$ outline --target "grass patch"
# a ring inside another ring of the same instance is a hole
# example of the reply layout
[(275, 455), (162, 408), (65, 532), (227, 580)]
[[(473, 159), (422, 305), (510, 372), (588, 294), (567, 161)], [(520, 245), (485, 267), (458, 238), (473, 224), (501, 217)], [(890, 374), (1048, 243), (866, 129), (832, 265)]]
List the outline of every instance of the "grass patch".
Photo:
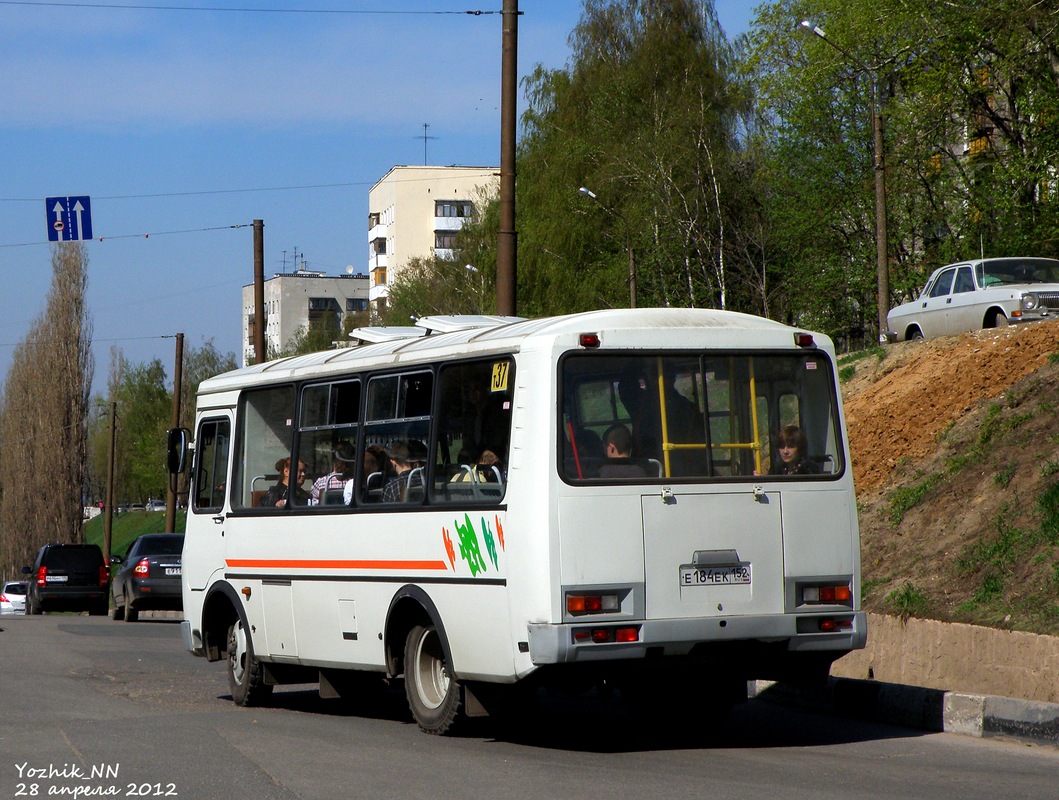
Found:
[(982, 585), (975, 593), (972, 597), (972, 601), (979, 604), (985, 604), (1002, 595), (1004, 587), (1004, 581), (997, 573), (989, 573), (983, 581)]
[(888, 583), (892, 579), (888, 575), (887, 577), (867, 580), (862, 580), (861, 589), (860, 593), (862, 602), (873, 593), (875, 589)]
[(856, 372), (856, 365), (852, 364), (840, 367), (838, 375), (840, 383), (846, 383), (853, 378)]
[(899, 588), (888, 594), (885, 599), (887, 604), (902, 618), (926, 616), (924, 612), (929, 608), (929, 602), (923, 591), (911, 583), (905, 583)]
[[(111, 554), (124, 555), (135, 538), (143, 534), (165, 532), (165, 522), (166, 514), (162, 512), (133, 511), (114, 515), (112, 520), (111, 543)], [(84, 524), (84, 542), (98, 544), (102, 549), (104, 541), (104, 520), (102, 514)], [(185, 532), (186, 511), (177, 511), (174, 526), (177, 532)]]
[(942, 474), (936, 473), (928, 476), (923, 480), (910, 486), (897, 489), (889, 494), (890, 507), (888, 516), (891, 523), (895, 527), (901, 523), (905, 514), (923, 500), (941, 480)]
[(882, 361), (886, 357), (887, 353), (886, 349), (880, 346), (874, 346), (866, 349), (845, 354), (838, 358), (838, 363), (843, 365), (847, 364), (851, 364), (869, 357), (876, 357), (878, 361)]
[(1011, 463), (1005, 467), (993, 477), (993, 481), (996, 486), (1000, 488), (1007, 488), (1014, 476), (1017, 469), (1017, 464)]

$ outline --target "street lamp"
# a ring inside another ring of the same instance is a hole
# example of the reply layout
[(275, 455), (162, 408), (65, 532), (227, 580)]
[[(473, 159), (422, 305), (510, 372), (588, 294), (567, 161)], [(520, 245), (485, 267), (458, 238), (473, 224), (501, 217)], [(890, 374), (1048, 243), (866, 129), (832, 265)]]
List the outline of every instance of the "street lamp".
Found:
[(596, 202), (608, 213), (620, 220), (624, 228), (628, 261), (628, 277), (630, 308), (636, 308), (636, 285), (634, 251), (632, 245), (631, 228), (623, 215), (601, 201), (596, 194), (586, 187), (579, 187), (579, 194), (589, 198)]
[(887, 314), (889, 310), (889, 271), (887, 255), (887, 222), (882, 111), (877, 97), (878, 67), (872, 68), (828, 38), (822, 29), (809, 20), (802, 20), (800, 26), (824, 41), (867, 74), (870, 79), (870, 97), (874, 151), (877, 264), (878, 296), (878, 335), (880, 343), (887, 343)]
[(479, 277), (479, 289), (477, 293), (476, 313), (481, 313), (481, 309), (484, 297), (484, 279), (479, 270), (473, 265), (468, 263), (464, 265), (468, 275), (477, 274)]

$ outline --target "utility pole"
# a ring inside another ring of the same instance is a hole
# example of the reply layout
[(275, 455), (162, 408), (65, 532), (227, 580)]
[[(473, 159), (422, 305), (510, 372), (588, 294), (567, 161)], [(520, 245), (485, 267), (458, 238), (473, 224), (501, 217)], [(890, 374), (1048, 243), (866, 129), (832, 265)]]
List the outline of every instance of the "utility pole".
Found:
[(116, 402), (111, 402), (110, 417), (110, 438), (108, 458), (106, 496), (104, 514), (104, 557), (107, 564), (109, 564), (112, 535), (112, 526), (114, 491), (115, 456), (116, 444)]
[(264, 321), (264, 286), (263, 220), (257, 219), (253, 221), (254, 239), (254, 316), (255, 324), (254, 335), (255, 363), (263, 363), (266, 359)]
[(501, 315), (515, 315), (517, 310), (516, 294), (517, 288), (517, 244), (515, 202), (515, 182), (517, 57), (518, 0), (503, 0), (502, 13), (503, 26), (501, 92), (501, 134), (499, 227), (497, 247), (496, 312)]
[[(171, 428), (175, 429), (180, 426), (180, 418), (182, 383), (183, 332), (176, 334), (175, 359), (173, 387), (172, 422)], [(175, 533), (176, 499), (176, 484), (177, 476), (170, 475), (166, 506), (166, 532)]]

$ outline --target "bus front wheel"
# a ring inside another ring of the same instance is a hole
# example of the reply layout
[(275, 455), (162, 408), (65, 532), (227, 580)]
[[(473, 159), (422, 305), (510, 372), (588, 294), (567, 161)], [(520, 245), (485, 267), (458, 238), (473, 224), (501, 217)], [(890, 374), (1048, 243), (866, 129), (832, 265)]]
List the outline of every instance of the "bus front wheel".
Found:
[(264, 683), (263, 667), (254, 655), (252, 641), (245, 628), (244, 623), (241, 618), (233, 622), (229, 628), (227, 640), (227, 673), (229, 686), (233, 700), (239, 706), (253, 706), (259, 704), (270, 695), (273, 687)]
[(442, 735), (450, 732), (462, 713), (462, 694), (460, 685), (451, 677), (447, 666), (440, 636), (433, 625), (417, 625), (410, 630), (406, 639), (404, 660), (406, 696), (413, 716), (421, 729), (428, 733)]

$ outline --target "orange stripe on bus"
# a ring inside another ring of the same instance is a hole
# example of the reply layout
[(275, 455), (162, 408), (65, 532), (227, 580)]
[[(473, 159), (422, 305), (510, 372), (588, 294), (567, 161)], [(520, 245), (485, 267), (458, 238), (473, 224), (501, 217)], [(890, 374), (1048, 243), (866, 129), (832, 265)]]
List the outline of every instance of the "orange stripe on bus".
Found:
[(406, 570), (440, 570), (447, 571), (448, 567), (444, 561), (363, 560), (289, 560), (267, 559), (226, 559), (226, 565), (230, 568), (240, 567), (247, 568), (260, 568), (277, 569), (281, 568), (302, 569), (347, 569)]

